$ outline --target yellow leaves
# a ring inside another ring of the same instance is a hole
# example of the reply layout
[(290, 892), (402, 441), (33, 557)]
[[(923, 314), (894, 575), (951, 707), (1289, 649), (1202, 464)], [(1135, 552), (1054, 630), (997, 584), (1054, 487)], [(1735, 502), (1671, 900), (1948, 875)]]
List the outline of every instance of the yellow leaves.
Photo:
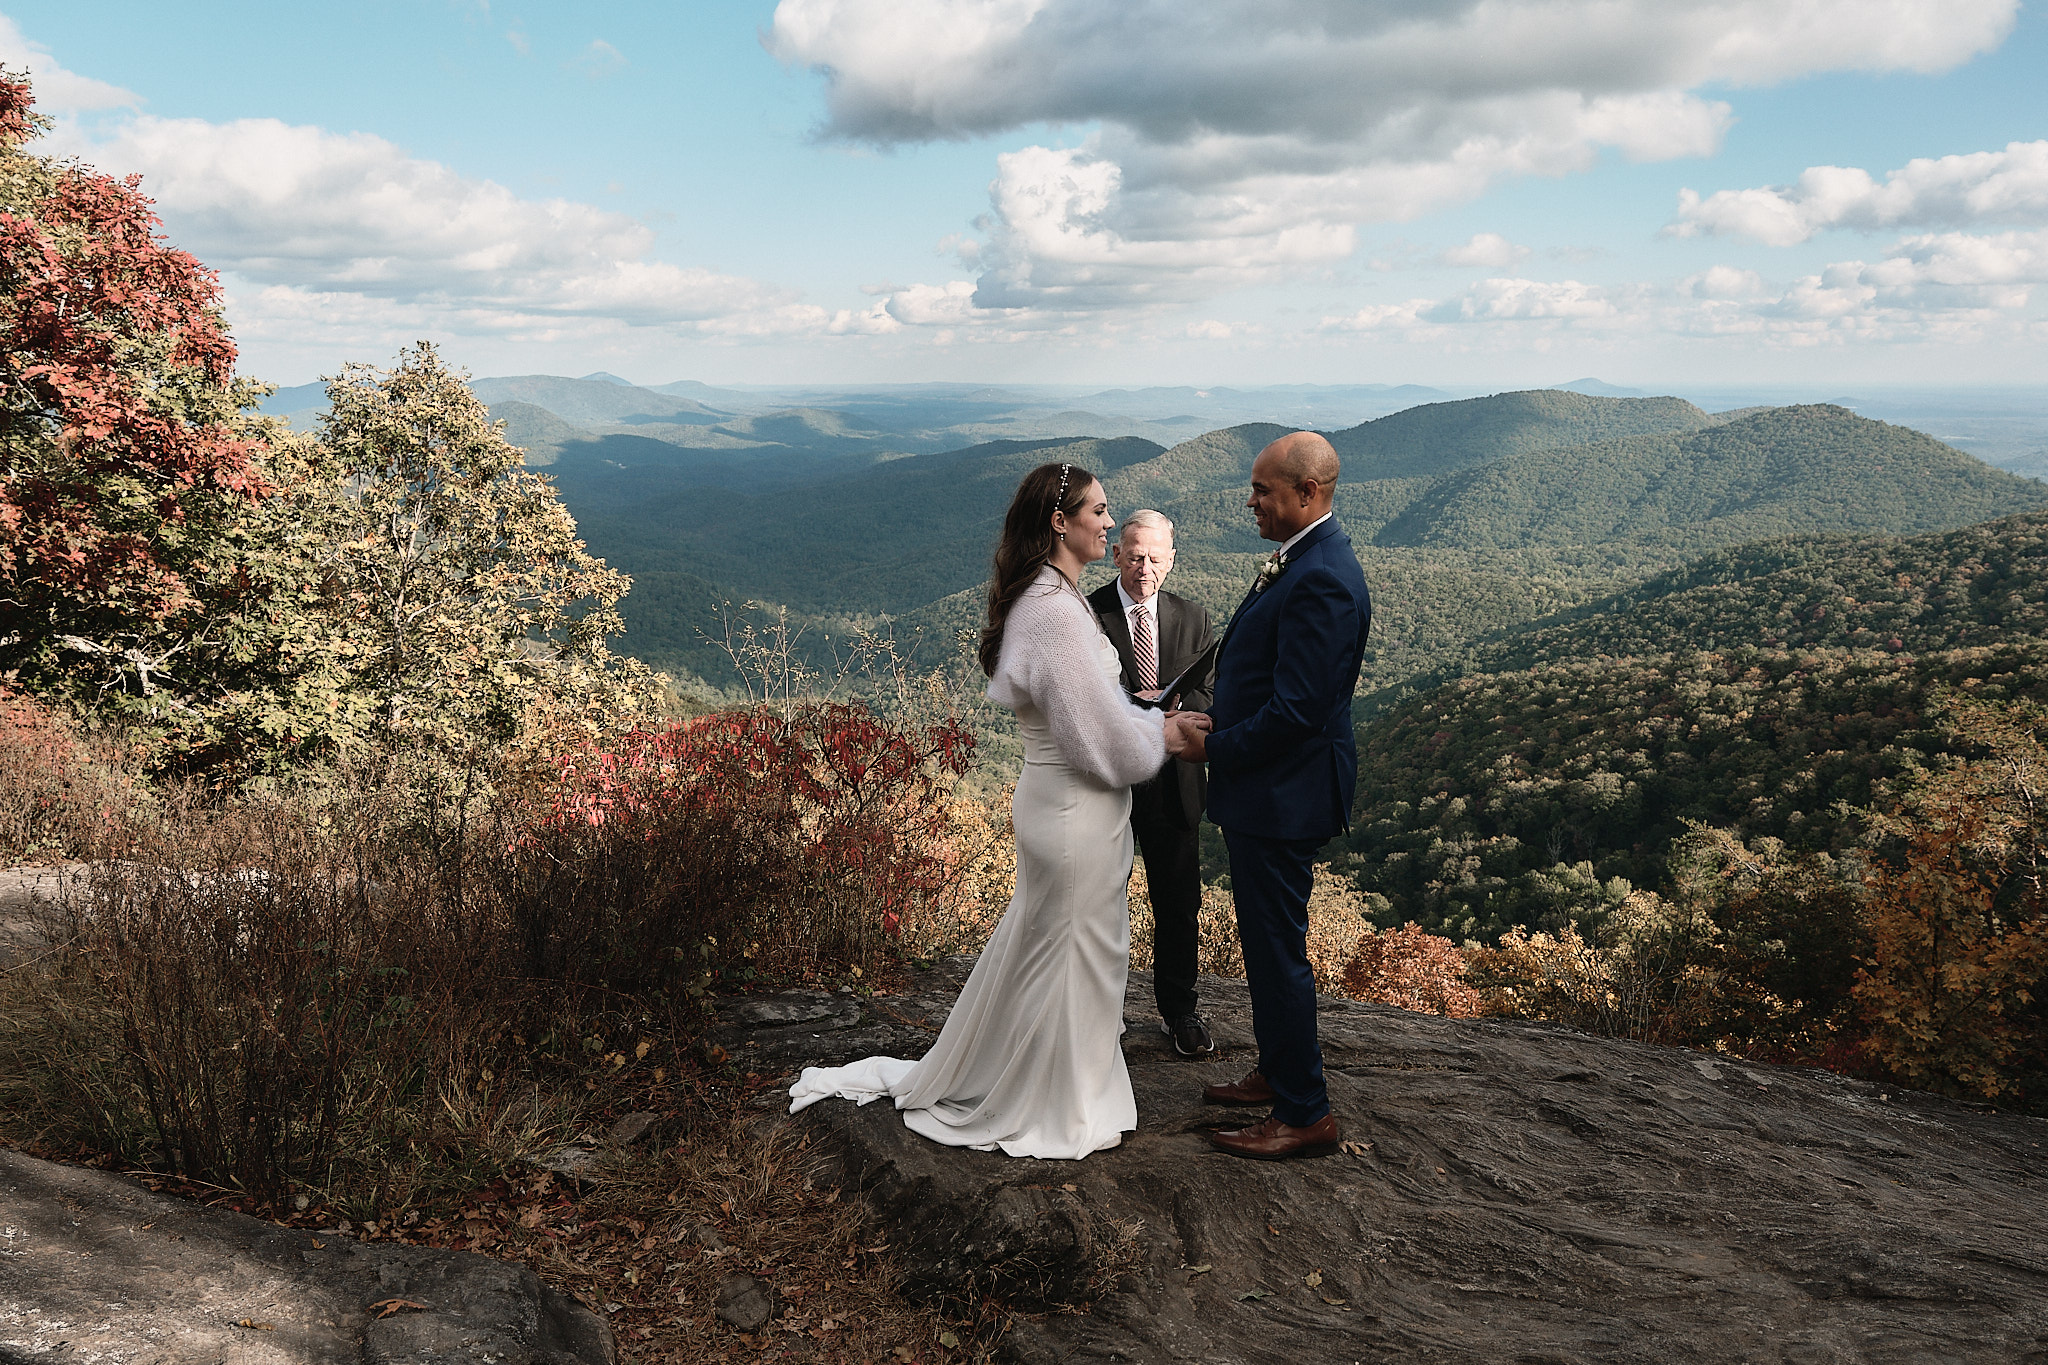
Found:
[(1320, 1269), (1312, 1269), (1305, 1277), (1304, 1282), (1308, 1287), (1313, 1288), (1319, 1287), (1323, 1281)]
[(275, 1331), (275, 1325), (269, 1322), (260, 1322), (246, 1317), (236, 1321), (234, 1325), (240, 1328), (259, 1331)]
[(388, 1299), (374, 1302), (368, 1305), (372, 1310), (376, 1310), (376, 1318), (382, 1319), (403, 1311), (426, 1311), (430, 1305), (417, 1301), (395, 1297)]

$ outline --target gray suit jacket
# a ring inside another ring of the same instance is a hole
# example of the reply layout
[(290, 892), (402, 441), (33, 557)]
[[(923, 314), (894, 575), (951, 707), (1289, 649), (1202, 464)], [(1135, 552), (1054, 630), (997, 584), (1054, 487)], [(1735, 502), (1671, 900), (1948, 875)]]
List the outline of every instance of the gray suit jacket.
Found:
[[(1156, 778), (1133, 789), (1133, 819), (1166, 823), (1189, 830), (1198, 827), (1206, 798), (1206, 774), (1203, 766), (1171, 760)], [(1168, 682), (1209, 648), (1214, 639), (1212, 624), (1204, 608), (1161, 589), (1152, 600), (1157, 612), (1159, 644), (1158, 676), (1160, 683)], [(1089, 594), (1088, 601), (1118, 653), (1122, 668), (1121, 680), (1125, 688), (1135, 690), (1130, 633), (1115, 580)], [(1181, 709), (1206, 712), (1212, 699), (1213, 663), (1201, 678), (1190, 679), (1181, 694)]]

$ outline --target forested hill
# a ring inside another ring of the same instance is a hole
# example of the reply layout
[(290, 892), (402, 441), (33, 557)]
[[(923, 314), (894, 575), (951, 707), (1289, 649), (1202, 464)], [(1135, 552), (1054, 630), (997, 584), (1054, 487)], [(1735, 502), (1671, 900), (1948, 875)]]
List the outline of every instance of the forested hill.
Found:
[(2048, 487), (1992, 468), (1921, 433), (1858, 417), (1842, 407), (1816, 405), (1765, 410), (1683, 436), (1655, 435), (1514, 454), (1440, 477), (1371, 536), (1377, 544), (1504, 549), (1531, 544), (1626, 545), (1692, 552), (1733, 543), (1803, 532), (1907, 532), (1952, 527), (2048, 503)]
[(1647, 435), (1688, 433), (1714, 425), (1716, 418), (1677, 397), (1608, 399), (1558, 389), (1504, 393), (1486, 398), (1420, 405), (1335, 434), (1332, 439), (1344, 463), (1346, 479), (1357, 483), (1375, 479), (1433, 477), (1474, 464), (1539, 451)]
[[(1515, 456), (1637, 435), (1689, 433), (1710, 426), (1717, 420), (1682, 399), (1606, 399), (1561, 391), (1529, 391), (1415, 407), (1329, 434), (1344, 463), (1336, 511), (1356, 538), (1368, 538), (1449, 473)], [(1181, 538), (1204, 549), (1255, 552), (1260, 547), (1255, 529), (1242, 506), (1256, 453), (1288, 429), (1271, 424), (1250, 424), (1211, 432), (1184, 442), (1105, 483), (1114, 504), (1120, 508), (1153, 507), (1174, 518)]]
[(956, 451), (897, 459), (765, 494), (660, 484), (631, 467), (559, 464), (552, 470), (589, 544), (613, 564), (637, 575), (679, 572), (713, 583), (734, 601), (750, 599), (785, 604), (803, 613), (898, 614), (982, 582), (1009, 498), (1024, 473), (1046, 461), (1070, 461), (1104, 476), (1162, 453), (1158, 444), (1133, 437), (1109, 440), (995, 442)]
[[(1614, 398), (1545, 391), (1425, 405), (1332, 433), (1346, 460), (1337, 507), (1376, 588), (1376, 627), (1365, 687), (1380, 694), (1463, 659), (1481, 638), (1597, 600), (1731, 544), (1799, 532), (1902, 533), (1951, 528), (2048, 504), (2048, 487), (1994, 469), (1920, 434), (1821, 406), (1711, 416), (1677, 399)], [(1267, 552), (1243, 503), (1252, 459), (1285, 428), (1264, 423), (1221, 428), (1167, 448), (1138, 437), (1005, 441), (893, 458), (739, 446), (730, 420), (718, 430), (734, 445), (683, 448), (650, 434), (689, 412), (644, 413), (637, 428), (610, 428), (601, 445), (565, 441), (543, 385), (498, 395), (518, 439), (528, 431), (560, 456), (548, 467), (591, 549), (637, 578), (624, 605), (627, 649), (655, 664), (723, 680), (727, 664), (699, 633), (718, 601), (782, 604), (819, 638), (865, 618), (891, 617), (925, 664), (947, 655), (959, 630), (971, 626), (999, 521), (1019, 477), (1037, 462), (1071, 459), (1101, 475), (1116, 513), (1155, 506), (1177, 521), (1179, 560), (1170, 586), (1222, 617), (1241, 596), (1255, 557)], [(836, 416), (786, 410), (761, 419), (788, 423)], [(596, 413), (608, 396), (574, 391)]]
[(1915, 656), (1868, 650), (1757, 650), (1550, 662), (1520, 671), (1464, 677), (1417, 697), (1360, 729), (1359, 813), (1343, 843), (1366, 890), (1386, 898), (1377, 917), (1386, 926), (1412, 921), (1456, 939), (1492, 939), (1515, 923), (1555, 930), (1573, 920), (1591, 929), (1630, 887), (1663, 887), (1670, 844), (1693, 821), (1820, 851), (1842, 851), (1860, 831), (1852, 815), (1948, 746), (1929, 713), (1940, 689), (1958, 690), (1980, 700), (2048, 700), (2048, 645), (2038, 640)]
[(1474, 671), (1492, 672), (1572, 659), (1657, 653), (1677, 649), (1865, 647), (1916, 653), (2048, 636), (2048, 512), (2002, 518), (1954, 531), (1911, 537), (1790, 537), (1722, 550), (1573, 614), (1565, 622), (1526, 629), (1475, 653)]

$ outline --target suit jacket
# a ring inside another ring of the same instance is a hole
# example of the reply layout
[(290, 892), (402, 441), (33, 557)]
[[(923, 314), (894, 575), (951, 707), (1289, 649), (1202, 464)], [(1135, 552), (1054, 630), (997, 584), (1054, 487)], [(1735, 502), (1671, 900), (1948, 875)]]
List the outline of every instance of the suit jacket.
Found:
[(1349, 539), (1333, 517), (1319, 525), (1295, 547), (1284, 570), (1262, 590), (1250, 593), (1234, 615), (1218, 658), (1211, 717), (1215, 728), (1206, 741), (1209, 775), (1208, 817), (1227, 830), (1274, 840), (1325, 840), (1347, 828), (1358, 773), (1350, 705), (1371, 620), (1370, 596)]
[[(1170, 760), (1155, 778), (1133, 789), (1133, 820), (1154, 820), (1190, 830), (1199, 826), (1206, 793), (1206, 781), (1201, 765)], [(1153, 599), (1159, 642), (1158, 681), (1167, 683), (1208, 649), (1215, 636), (1207, 611), (1190, 601), (1161, 589)], [(1136, 690), (1131, 635), (1115, 580), (1089, 594), (1088, 601), (1117, 651), (1121, 664), (1121, 681), (1127, 689)], [(1210, 706), (1212, 669), (1181, 688), (1182, 709), (1201, 711)]]

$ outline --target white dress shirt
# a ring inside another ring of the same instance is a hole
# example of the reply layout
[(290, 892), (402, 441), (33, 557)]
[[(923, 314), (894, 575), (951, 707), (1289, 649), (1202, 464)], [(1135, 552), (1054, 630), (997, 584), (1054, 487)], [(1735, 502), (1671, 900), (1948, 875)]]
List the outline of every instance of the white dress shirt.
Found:
[(1285, 556), (1289, 556), (1296, 545), (1313, 530), (1329, 519), (1333, 513), (1326, 513), (1282, 543), (1279, 553)]
[(1144, 606), (1147, 618), (1146, 629), (1149, 635), (1156, 672), (1162, 674), (1155, 680), (1155, 685), (1163, 684), (1167, 679), (1163, 676), (1164, 660), (1159, 649), (1158, 618), (1158, 596), (1156, 590), (1153, 597), (1142, 603), (1131, 597), (1119, 577), (1116, 582), (1118, 596), (1123, 606), (1126, 622), (1134, 643), (1139, 632), (1134, 616), (1137, 607)]

